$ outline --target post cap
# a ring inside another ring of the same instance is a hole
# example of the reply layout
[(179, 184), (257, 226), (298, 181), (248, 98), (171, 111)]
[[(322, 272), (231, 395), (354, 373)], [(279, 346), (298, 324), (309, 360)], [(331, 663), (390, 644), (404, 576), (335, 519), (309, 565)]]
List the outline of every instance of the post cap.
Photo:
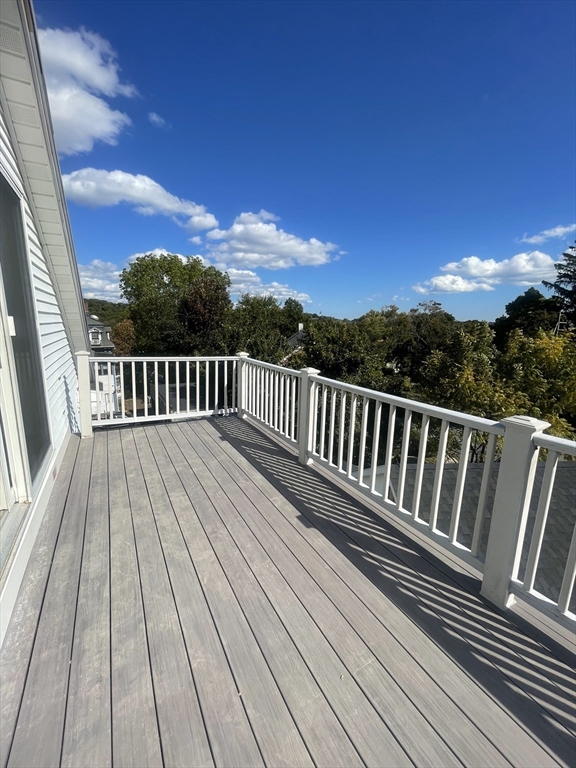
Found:
[(527, 430), (531, 432), (537, 432), (542, 431), (550, 427), (550, 423), (546, 421), (537, 419), (536, 418), (524, 415), (516, 415), (502, 419), (500, 423), (504, 424), (507, 430), (511, 429), (522, 430)]
[(321, 372), (317, 369), (310, 367), (305, 367), (301, 369), (301, 373), (303, 373), (307, 375), (317, 375)]
[(245, 352), (237, 352), (237, 357), (246, 358), (250, 357), (249, 356), (249, 353)]
[(86, 350), (80, 350), (76, 352), (76, 356), (91, 356), (91, 352)]

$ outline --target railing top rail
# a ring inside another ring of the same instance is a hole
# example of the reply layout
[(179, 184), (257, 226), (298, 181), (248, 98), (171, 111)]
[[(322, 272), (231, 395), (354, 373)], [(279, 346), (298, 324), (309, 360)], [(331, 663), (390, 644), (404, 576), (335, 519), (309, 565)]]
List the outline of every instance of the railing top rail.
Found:
[(533, 439), (535, 444), (539, 447), (548, 449), (562, 453), (576, 456), (576, 442), (566, 439), (540, 433), (535, 434)]
[(252, 358), (245, 358), (246, 362), (258, 365), (258, 366), (281, 372), (290, 374), (299, 377), (302, 373), (298, 370), (289, 368), (265, 362)]
[(89, 358), (90, 362), (169, 362), (193, 362), (197, 361), (201, 362), (214, 361), (236, 361), (240, 358), (236, 356), (104, 356), (96, 355)]
[(387, 394), (316, 375), (311, 375), (310, 379), (321, 384), (326, 384), (335, 388), (402, 408), (428, 415), (434, 418), (438, 418), (475, 429), (499, 435), (504, 435), (506, 427), (498, 422), (432, 405), (425, 403)]

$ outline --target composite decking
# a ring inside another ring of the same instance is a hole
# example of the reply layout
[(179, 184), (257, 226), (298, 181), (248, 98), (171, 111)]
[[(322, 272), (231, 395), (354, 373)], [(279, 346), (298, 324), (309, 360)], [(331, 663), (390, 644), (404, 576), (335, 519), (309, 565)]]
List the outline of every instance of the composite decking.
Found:
[(4, 646), (1, 665), (2, 767), (211, 766), (574, 766), (576, 756), (573, 670), (560, 658), (479, 600), (477, 582), (454, 572), (399, 533), (375, 513), (311, 469), (300, 466), (293, 455), (244, 421), (222, 418), (97, 431), (92, 440), (72, 441), (34, 549)]

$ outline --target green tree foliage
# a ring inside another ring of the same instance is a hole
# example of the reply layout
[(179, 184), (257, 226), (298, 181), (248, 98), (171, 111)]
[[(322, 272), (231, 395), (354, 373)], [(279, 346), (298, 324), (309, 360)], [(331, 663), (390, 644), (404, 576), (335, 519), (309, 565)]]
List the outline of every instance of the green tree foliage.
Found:
[(228, 350), (228, 329), (227, 325), (232, 306), (229, 295), (230, 280), (228, 274), (221, 272), (213, 267), (208, 267), (189, 285), (180, 305), (179, 320), (183, 327), (183, 337), (181, 345), (182, 354), (193, 355), (213, 355), (226, 354)]
[(320, 369), (324, 376), (496, 420), (515, 414), (533, 415), (551, 421), (554, 434), (567, 435), (574, 434), (576, 410), (576, 354), (572, 336), (553, 337), (552, 332), (536, 329), (538, 312), (527, 313), (533, 322), (526, 324), (532, 336), (515, 329), (508, 335), (504, 350), (499, 350), (493, 342), (494, 334), (488, 323), (475, 321), (458, 322), (436, 303), (424, 304), (408, 312), (401, 312), (395, 307), (370, 312), (356, 321), (342, 321), (326, 318), (310, 322), (303, 341), (302, 363)]
[(422, 367), (424, 362), (432, 352), (449, 350), (454, 335), (459, 325), (453, 316), (444, 310), (438, 302), (419, 303), (418, 306), (407, 313), (396, 313), (395, 317), (391, 317), (388, 327), (388, 332), (391, 338), (393, 355), (400, 372), (416, 384), (420, 382), (423, 371)]
[(133, 322), (129, 318), (125, 318), (116, 324), (112, 330), (111, 335), (112, 342), (114, 343), (114, 354), (118, 356), (129, 356), (133, 355), (135, 346), (135, 330)]
[[(128, 302), (127, 307), (134, 337), (129, 339), (133, 354), (198, 355), (234, 354), (240, 350), (248, 351), (251, 356), (278, 364), (290, 351), (287, 340), (304, 320), (303, 306), (294, 299), (288, 299), (282, 307), (273, 296), (243, 296), (234, 308), (229, 297), (230, 280), (228, 275), (211, 266), (205, 267), (199, 258), (182, 258), (173, 254), (160, 255), (147, 254), (138, 258), (121, 273), (120, 282), (122, 294)], [(126, 348), (127, 325), (123, 330), (122, 348)]]
[(339, 320), (332, 318), (320, 318), (309, 326), (304, 336), (302, 346), (305, 364), (319, 369), (324, 376), (349, 382), (355, 381), (365, 360), (365, 340), (358, 325), (345, 320)]
[(425, 375), (417, 393), (419, 399), (456, 410), (496, 420), (515, 414), (525, 414), (549, 421), (552, 425), (552, 433), (566, 437), (575, 435), (574, 418), (576, 414), (576, 350), (571, 333), (556, 338), (552, 332), (538, 331), (535, 336), (527, 336), (520, 330), (515, 330), (509, 335), (505, 350), (501, 353), (492, 342), (492, 332), (487, 323), (468, 323), (458, 330), (453, 339), (449, 352), (433, 352), (424, 365)]
[(86, 299), (89, 314), (96, 315), (103, 324), (112, 328), (118, 323), (123, 320), (128, 316), (129, 308), (127, 304), (120, 302), (116, 303), (101, 299)]
[(576, 242), (575, 245), (568, 248), (563, 254), (562, 260), (555, 265), (557, 276), (556, 280), (552, 282), (546, 281), (542, 282), (547, 288), (552, 289), (562, 302), (563, 308), (569, 321), (576, 327)]
[(290, 349), (287, 339), (282, 330), (284, 325), (283, 309), (273, 296), (252, 296), (245, 293), (236, 305), (231, 316), (229, 339), (234, 346), (236, 351), (247, 351), (251, 357), (277, 364), (289, 353)]
[(380, 313), (372, 312), (357, 321), (338, 320), (333, 318), (320, 318), (310, 323), (302, 339), (301, 363), (319, 369), (325, 376), (368, 388), (395, 394), (408, 394), (410, 384), (406, 377), (398, 374), (396, 363), (390, 353), (390, 347), (383, 335), (385, 323)]
[(298, 331), (299, 325), (300, 323), (304, 323), (304, 312), (302, 304), (295, 299), (289, 297), (283, 304), (281, 316), (281, 332), (285, 337), (289, 338)]
[(123, 270), (120, 276), (120, 285), (122, 294), (129, 304), (129, 315), (134, 325), (135, 333), (135, 351), (139, 354), (185, 354), (185, 331), (180, 316), (182, 304), (196, 280), (200, 278), (205, 269), (199, 258), (189, 258), (183, 261), (178, 255), (170, 254), (159, 256), (147, 254), (136, 259), (130, 266)]
[(562, 307), (562, 302), (558, 297), (545, 298), (536, 288), (532, 287), (505, 306), (506, 314), (496, 319), (493, 325), (495, 333), (494, 341), (499, 350), (504, 350), (510, 333), (514, 330), (520, 330), (527, 336), (534, 337), (540, 331), (553, 331), (558, 321), (559, 313)]
[(498, 369), (499, 353), (493, 343), (493, 333), (487, 322), (472, 321), (462, 325), (453, 333), (449, 348), (433, 350), (425, 360), (417, 391), (418, 399), (425, 400), (433, 404), (487, 418), (498, 419), (517, 412), (523, 401), (500, 378)]
[(310, 322), (303, 343), (304, 358), (307, 364), (318, 368), (333, 378), (338, 378), (361, 386), (388, 391), (393, 394), (409, 396), (422, 377), (422, 365), (430, 353), (436, 350), (448, 350), (453, 335), (458, 325), (451, 314), (445, 312), (437, 302), (429, 302), (407, 312), (401, 312), (394, 305), (379, 311), (372, 311), (354, 321), (343, 321), (327, 318)]
[(576, 349), (574, 334), (569, 332), (556, 337), (550, 332), (539, 331), (535, 337), (527, 337), (520, 331), (512, 331), (499, 365), (499, 372), (502, 379), (519, 402), (516, 407), (516, 413), (522, 413), (549, 421), (552, 425), (551, 432), (559, 436), (573, 437), (576, 432)]

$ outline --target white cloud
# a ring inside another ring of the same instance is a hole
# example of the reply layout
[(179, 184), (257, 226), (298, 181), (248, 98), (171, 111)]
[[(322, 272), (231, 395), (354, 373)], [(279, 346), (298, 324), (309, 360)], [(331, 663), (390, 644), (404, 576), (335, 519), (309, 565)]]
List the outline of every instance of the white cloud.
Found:
[(120, 271), (116, 265), (110, 262), (106, 262), (96, 259), (85, 265), (79, 265), (79, 272), (83, 293), (86, 298), (99, 298), (111, 301), (121, 301), (119, 283), (119, 279)]
[[(314, 238), (305, 240), (278, 228), (274, 222), (278, 221), (278, 217), (262, 209), (258, 214), (250, 212), (242, 213), (235, 219), (231, 228), (227, 230), (215, 229), (207, 233), (206, 238), (212, 242), (208, 247), (211, 256), (215, 261), (238, 267), (264, 267), (270, 269), (280, 269), (300, 265), (320, 265), (331, 261), (331, 253), (338, 249), (335, 244), (322, 242)], [(217, 245), (214, 241), (223, 241)]]
[(453, 274), (459, 274), (471, 278), (481, 278), (501, 283), (508, 283), (518, 285), (531, 285), (555, 275), (553, 259), (548, 255), (539, 251), (533, 251), (518, 254), (509, 259), (505, 259), (499, 262), (493, 259), (483, 260), (475, 256), (467, 257), (457, 262), (452, 262), (442, 267), (441, 271)]
[(240, 270), (231, 267), (227, 271), (231, 280), (230, 294), (237, 296), (247, 293), (251, 295), (271, 295), (283, 302), (288, 298), (293, 298), (303, 303), (310, 303), (311, 299), (308, 294), (291, 289), (288, 285), (282, 284), (275, 282), (264, 284), (259, 276), (254, 272), (250, 270)]
[(201, 236), (196, 236), (192, 237), (188, 240), (192, 243), (198, 245), (202, 244), (203, 241)]
[(494, 289), (491, 285), (485, 282), (468, 280), (456, 275), (444, 275), (437, 276), (413, 286), (414, 290), (418, 293), (424, 294), (435, 293), (453, 293), (470, 292), (480, 290), (489, 291)]
[[(114, 263), (94, 260), (86, 265), (79, 265), (80, 278), (84, 296), (88, 298), (101, 298), (113, 301), (121, 301), (119, 282), (120, 270)], [(272, 282), (266, 285), (254, 271), (231, 268), (227, 270), (231, 280), (230, 293), (234, 296), (239, 296), (246, 293), (253, 295), (271, 295), (283, 302), (288, 298), (293, 298), (303, 303), (310, 303), (311, 299), (308, 294), (291, 289), (288, 285)], [(161, 256), (174, 253), (163, 248), (156, 248), (149, 251), (132, 254), (126, 261), (126, 265), (147, 254)], [(182, 261), (186, 261), (189, 257), (181, 254), (175, 253)], [(200, 258), (205, 266), (209, 263), (199, 254), (195, 258)]]
[(457, 262), (451, 262), (440, 268), (445, 274), (437, 276), (412, 286), (415, 291), (422, 294), (435, 293), (455, 293), (493, 290), (495, 285), (508, 284), (523, 286), (534, 285), (555, 276), (554, 261), (550, 256), (539, 251), (533, 251), (517, 254), (509, 259), (498, 261), (491, 259), (483, 260), (476, 256), (466, 257)]
[(93, 168), (84, 168), (63, 176), (64, 188), (68, 199), (80, 205), (91, 207), (107, 207), (125, 203), (131, 205), (139, 213), (145, 215), (158, 214), (171, 217), (176, 223), (194, 230), (208, 229), (219, 224), (214, 216), (206, 210), (205, 206), (174, 196), (150, 178), (142, 174), (135, 175), (117, 170), (113, 171), (98, 170)]
[(558, 226), (541, 232), (535, 235), (528, 237), (525, 233), (519, 242), (525, 242), (525, 243), (538, 245), (543, 243), (550, 239), (562, 238), (576, 231), (576, 224), (570, 224), (572, 225), (564, 226), (558, 225)]
[(153, 125), (160, 128), (168, 127), (168, 124), (165, 119), (161, 117), (161, 116), (154, 112), (149, 112), (148, 115), (149, 122)]
[(180, 254), (173, 251), (169, 251), (163, 248), (155, 248), (155, 249), (144, 252), (135, 253), (128, 257), (125, 264), (130, 264), (137, 259), (146, 255), (151, 255), (157, 257), (168, 255), (175, 255), (179, 257), (181, 261), (185, 263), (190, 258), (199, 258), (204, 266), (208, 266), (209, 262), (201, 254), (187, 255)]
[(105, 97), (112, 98), (117, 96), (132, 97), (138, 93), (133, 85), (120, 82), (117, 57), (109, 42), (97, 34), (82, 28), (78, 31), (57, 29), (39, 29), (39, 40), (57, 148), (61, 155), (71, 155), (91, 151), (96, 141), (116, 145), (120, 132), (132, 122), (125, 113), (111, 108)]

